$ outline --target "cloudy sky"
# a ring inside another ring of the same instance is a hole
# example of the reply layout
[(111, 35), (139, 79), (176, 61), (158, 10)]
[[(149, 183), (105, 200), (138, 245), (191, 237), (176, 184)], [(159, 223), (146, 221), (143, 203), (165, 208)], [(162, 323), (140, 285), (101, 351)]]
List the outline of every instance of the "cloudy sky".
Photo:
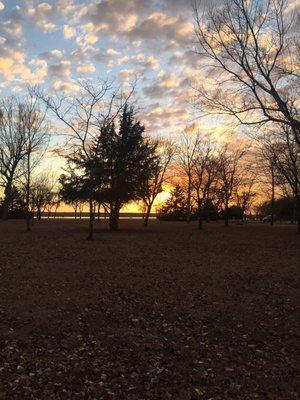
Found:
[[(142, 119), (146, 126), (148, 133), (171, 135), (180, 131), (195, 120), (195, 115), (190, 106), (191, 92), (190, 85), (191, 79), (202, 76), (199, 67), (201, 60), (193, 52), (193, 23), (192, 0), (49, 0), (44, 2), (33, 0), (0, 0), (0, 96), (15, 93), (21, 93), (27, 83), (41, 85), (55, 92), (65, 91), (70, 93), (76, 89), (76, 80), (85, 78), (116, 79), (125, 85), (138, 77), (138, 87), (137, 94), (139, 107), (142, 111)], [(199, 121), (212, 130), (222, 131), (222, 123), (213, 118), (206, 121)], [(293, 8), (300, 6), (300, 0), (289, 0)], [(221, 0), (202, 0), (202, 4), (207, 5)]]
[(123, 85), (138, 77), (138, 94), (139, 104), (143, 112), (143, 121), (151, 133), (174, 133), (191, 123), (193, 117), (190, 113), (189, 100), (189, 79), (195, 72), (195, 68), (198, 61), (192, 52), (193, 44), (192, 0), (86, 0), (50, 0), (46, 2), (30, 0), (0, 0), (0, 86), (1, 96), (12, 92), (21, 93), (25, 83), (38, 84), (48, 87), (54, 91), (72, 91), (76, 89), (76, 78), (112, 78), (119, 79)]

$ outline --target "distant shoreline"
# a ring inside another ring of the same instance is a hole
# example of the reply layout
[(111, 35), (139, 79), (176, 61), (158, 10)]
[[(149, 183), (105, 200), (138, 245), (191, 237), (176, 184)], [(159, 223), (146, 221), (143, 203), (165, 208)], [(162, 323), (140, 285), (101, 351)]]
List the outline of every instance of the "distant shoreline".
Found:
[[(56, 212), (58, 213), (51, 212), (49, 213), (46, 212), (42, 213), (42, 219), (75, 219), (75, 213), (73, 212)], [(143, 219), (145, 214), (143, 213), (137, 213), (127, 212), (129, 213), (123, 212), (125, 213), (120, 213), (120, 219)], [(77, 219), (85, 219), (89, 218), (89, 213), (87, 212), (82, 212), (81, 214), (77, 212)], [(99, 215), (101, 220), (103, 219), (104, 220), (109, 218), (109, 214), (101, 212)], [(156, 219), (157, 217), (157, 213), (151, 213), (149, 217), (151, 219)], [(95, 213), (95, 217), (97, 220), (98, 215), (99, 214)]]

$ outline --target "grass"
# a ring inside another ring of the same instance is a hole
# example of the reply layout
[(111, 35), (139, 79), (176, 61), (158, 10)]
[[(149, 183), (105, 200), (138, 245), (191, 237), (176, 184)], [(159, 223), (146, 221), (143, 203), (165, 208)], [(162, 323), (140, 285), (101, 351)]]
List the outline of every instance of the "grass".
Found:
[(300, 250), (300, 240), (291, 226), (267, 226), (262, 224), (234, 225), (227, 229), (220, 223), (206, 224), (200, 233), (196, 224), (151, 221), (147, 229), (142, 228), (141, 221), (121, 221), (121, 231), (114, 233), (108, 232), (103, 222), (96, 226), (95, 241), (85, 241), (87, 221), (43, 221), (35, 225), (32, 233), (25, 233), (23, 221), (10, 221), (0, 224), (0, 400), (101, 399), (151, 400), (165, 399), (188, 400), (260, 399), (283, 400), (297, 399), (297, 386), (296, 351), (299, 327), (296, 316)]

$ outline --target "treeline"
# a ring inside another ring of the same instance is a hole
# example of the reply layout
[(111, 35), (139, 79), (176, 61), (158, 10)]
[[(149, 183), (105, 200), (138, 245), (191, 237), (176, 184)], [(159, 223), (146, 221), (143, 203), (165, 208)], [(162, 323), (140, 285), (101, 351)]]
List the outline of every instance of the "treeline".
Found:
[[(145, 128), (130, 104), (129, 99), (110, 94), (110, 101), (105, 103), (102, 97), (96, 100), (96, 91), (84, 83), (80, 99), (67, 100), (70, 109), (66, 112), (61, 100), (57, 104), (54, 99), (36, 91), (23, 101), (11, 98), (2, 103), (0, 125), (1, 153), (1, 184), (5, 190), (0, 210), (2, 219), (9, 217), (25, 218), (27, 230), (31, 229), (34, 214), (38, 221), (43, 213), (56, 212), (62, 203), (72, 205), (76, 216), (87, 206), (89, 210), (89, 239), (93, 238), (95, 216), (101, 208), (109, 215), (109, 228), (117, 231), (121, 207), (131, 202), (139, 203), (145, 215), (143, 223), (147, 227), (150, 213), (159, 194), (165, 189), (171, 192), (169, 198), (156, 209), (161, 220), (197, 220), (199, 229), (204, 225), (202, 221), (223, 218), (227, 227), (231, 218), (240, 219), (250, 216), (255, 208), (257, 214), (278, 215), (276, 197), (288, 198), (299, 227), (299, 186), (293, 184), (291, 177), (299, 178), (299, 160), (297, 149), (287, 131), (277, 133), (274, 142), (270, 133), (267, 140), (258, 140), (250, 147), (238, 142), (229, 143), (213, 140), (210, 135), (185, 132), (173, 141), (159, 138), (153, 139), (145, 135)], [(66, 165), (58, 181), (47, 171), (37, 174), (36, 169), (46, 152), (52, 130), (47, 118), (49, 112), (54, 113), (58, 119), (68, 127), (68, 151), (60, 149), (60, 154), (65, 157)], [(260, 195), (267, 196), (267, 203), (257, 206), (258, 199)], [(110, 109), (103, 115), (104, 105)], [(101, 107), (101, 114), (97, 111)]]
[[(163, 188), (182, 190), (182, 198), (176, 201), (186, 222), (197, 217), (200, 230), (208, 206), (222, 214), (227, 227), (233, 205), (245, 216), (256, 205), (268, 199), (268, 207), (263, 208), (271, 215), (270, 222), (274, 222), (276, 201), (281, 198), (291, 199), (300, 235), (300, 111), (299, 107), (300, 81), (300, 52), (299, 31), (296, 26), (287, 0), (260, 1), (224, 0), (221, 6), (209, 8), (203, 12), (194, 7), (195, 27), (195, 57), (201, 60), (199, 73), (195, 70), (194, 94), (194, 107), (201, 115), (225, 115), (245, 129), (246, 145), (240, 145), (233, 135), (230, 142), (214, 141), (209, 134), (183, 134), (174, 142), (151, 139), (145, 135), (145, 128), (135, 112), (133, 99), (135, 84), (126, 91), (109, 81), (94, 82), (79, 80), (76, 94), (51, 95), (37, 88), (31, 88), (25, 100), (7, 99), (0, 101), (0, 183), (3, 189), (2, 219), (6, 219), (13, 206), (13, 194), (17, 194), (24, 204), (27, 230), (31, 229), (32, 214), (40, 215), (44, 207), (58, 207), (61, 201), (73, 205), (75, 211), (87, 203), (89, 208), (89, 240), (93, 237), (95, 212), (101, 205), (109, 214), (109, 225), (111, 230), (117, 230), (120, 210), (128, 202), (141, 202), (145, 211), (145, 226), (154, 203)], [(67, 160), (65, 171), (54, 186), (37, 175), (37, 168), (47, 149), (50, 133), (55, 132), (67, 139), (57, 152)], [(162, 207), (162, 213), (171, 215), (178, 211), (170, 199)], [(49, 124), (50, 119), (54, 121), (55, 127)]]

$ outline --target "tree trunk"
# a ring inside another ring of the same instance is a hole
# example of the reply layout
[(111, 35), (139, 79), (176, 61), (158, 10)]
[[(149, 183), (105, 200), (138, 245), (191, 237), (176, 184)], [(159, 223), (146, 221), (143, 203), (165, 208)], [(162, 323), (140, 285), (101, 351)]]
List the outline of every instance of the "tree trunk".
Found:
[(296, 210), (297, 226), (297, 234), (299, 234), (300, 236), (300, 197), (297, 196), (295, 200), (296, 202)]
[(100, 207), (101, 207), (100, 203), (98, 203), (97, 212), (97, 223), (101, 222), (100, 221)]
[(94, 205), (92, 197), (90, 197), (89, 202), (89, 233), (87, 239), (88, 240), (93, 240), (93, 236), (94, 220)]
[(119, 227), (119, 214), (120, 208), (118, 203), (116, 203), (111, 205), (110, 217), (109, 222), (109, 227), (111, 231), (117, 231)]
[(198, 229), (201, 230), (203, 229), (203, 221), (202, 212), (200, 209), (198, 212)]
[(78, 205), (74, 206), (74, 218), (76, 222), (77, 219), (77, 206)]
[[(27, 232), (31, 231), (31, 223), (30, 206), (29, 202), (30, 204), (30, 165), (28, 165), (28, 169), (27, 174), (28, 174), (27, 178), (26, 187), (26, 230)], [(37, 214), (38, 218), (39, 220), (39, 214)]]
[(147, 227), (148, 225), (150, 213), (151, 213), (152, 204), (151, 202), (148, 206), (147, 204), (147, 208), (143, 223), (144, 227)]
[(228, 205), (228, 201), (226, 201), (225, 204), (225, 227), (228, 227), (229, 225), (229, 220)]
[(2, 207), (2, 221), (7, 220), (8, 216), (9, 208), (11, 201), (12, 184), (12, 180), (10, 178), (9, 181), (8, 181), (4, 191), (4, 199)]
[(41, 216), (42, 212), (41, 213), (41, 208), (37, 208), (37, 220), (40, 221), (41, 220)]
[(187, 203), (187, 208), (186, 221), (189, 225), (191, 218), (191, 184), (190, 179), (189, 177), (188, 186)]
[(274, 224), (274, 214), (275, 196), (275, 184), (274, 171), (274, 167), (272, 163), (271, 168), (271, 186), (272, 184), (271, 193), (271, 219), (270, 223), (272, 227)]

